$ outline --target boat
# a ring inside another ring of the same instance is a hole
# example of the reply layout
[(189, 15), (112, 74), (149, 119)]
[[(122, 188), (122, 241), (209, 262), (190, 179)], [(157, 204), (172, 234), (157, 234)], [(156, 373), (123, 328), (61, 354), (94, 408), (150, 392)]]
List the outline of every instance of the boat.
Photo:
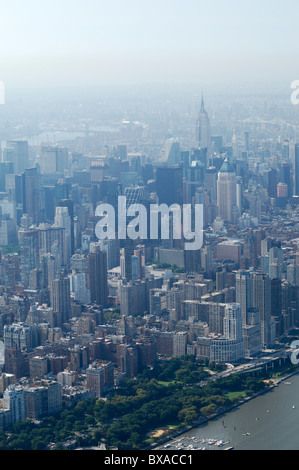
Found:
[(222, 440), (218, 440), (215, 444), (215, 446), (219, 447), (223, 445), (223, 441)]

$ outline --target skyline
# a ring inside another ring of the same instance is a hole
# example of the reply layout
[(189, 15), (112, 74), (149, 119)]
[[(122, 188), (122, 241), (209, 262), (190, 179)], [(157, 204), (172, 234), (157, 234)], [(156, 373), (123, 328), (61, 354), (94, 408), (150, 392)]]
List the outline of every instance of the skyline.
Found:
[(25, 4), (19, 0), (14, 0), (1, 6), (0, 32), (2, 64), (0, 77), (9, 88), (22, 87), (83, 86), (170, 82), (236, 83), (244, 81), (259, 82), (293, 81), (299, 78), (299, 69), (296, 59), (296, 45), (297, 41), (296, 18), (299, 4), (293, 0), (288, 0), (282, 5), (280, 1), (265, 1), (261, 4), (255, 0), (248, 6), (233, 0), (224, 3), (216, 0), (207, 4), (201, 0), (164, 0), (162, 4), (155, 0), (146, 5), (134, 0), (127, 1), (113, 0), (108, 3), (92, 0), (71, 2), (64, 0), (63, 6), (56, 0), (43, 2), (43, 7), (35, 0), (30, 0)]

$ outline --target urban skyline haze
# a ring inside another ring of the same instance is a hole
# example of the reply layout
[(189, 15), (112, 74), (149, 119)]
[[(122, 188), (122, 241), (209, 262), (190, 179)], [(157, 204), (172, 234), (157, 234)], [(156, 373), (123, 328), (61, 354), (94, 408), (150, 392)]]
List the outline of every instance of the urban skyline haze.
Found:
[(217, 0), (206, 2), (202, 0), (153, 0), (149, 2), (112, 0), (108, 2), (93, 0), (81, 1), (28, 1), (12, 0), (1, 5), (0, 31), (2, 64), (0, 77), (5, 83), (7, 88), (34, 87), (80, 86), (161, 82), (169, 81), (180, 82), (225, 83), (229, 85), (240, 81), (272, 83), (281, 81), (289, 83), (299, 77), (299, 68), (296, 58), (298, 2), (294, 0), (254, 1), (247, 4), (233, 0), (224, 2)]

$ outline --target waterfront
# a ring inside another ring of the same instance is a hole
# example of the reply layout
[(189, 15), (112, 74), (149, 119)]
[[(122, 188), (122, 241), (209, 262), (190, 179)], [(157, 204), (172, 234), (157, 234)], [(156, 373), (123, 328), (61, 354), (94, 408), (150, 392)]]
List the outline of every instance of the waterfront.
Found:
[[(177, 443), (168, 448), (181, 448), (186, 449), (191, 447), (199, 449), (212, 450), (222, 450), (231, 446), (236, 450), (299, 450), (299, 439), (298, 435), (299, 419), (299, 374), (282, 381), (279, 386), (266, 393), (243, 404), (229, 412), (218, 417), (174, 439)], [(208, 439), (215, 440), (214, 445), (209, 445)], [(221, 441), (226, 445), (216, 446), (217, 441)]]

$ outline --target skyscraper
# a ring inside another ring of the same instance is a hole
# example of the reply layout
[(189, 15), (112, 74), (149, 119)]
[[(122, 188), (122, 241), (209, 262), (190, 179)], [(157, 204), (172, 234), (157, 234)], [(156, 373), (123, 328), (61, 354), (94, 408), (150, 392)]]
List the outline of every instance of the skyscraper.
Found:
[(63, 323), (67, 322), (71, 313), (71, 306), (70, 283), (70, 279), (61, 274), (60, 278), (54, 279), (50, 284), (50, 300), (53, 311), (56, 318), (56, 326), (62, 326)]
[(242, 320), (241, 309), (239, 304), (228, 304), (225, 309), (224, 326), (224, 335), (226, 339), (233, 340), (238, 340), (242, 339)]
[(299, 194), (299, 144), (295, 144), (294, 159), (293, 164), (294, 182), (294, 195), (298, 196)]
[(202, 96), (201, 107), (198, 118), (197, 125), (197, 136), (198, 146), (201, 148), (207, 148), (208, 150), (208, 154), (210, 154), (211, 144), (210, 121), (208, 114), (205, 109), (203, 94)]
[(22, 190), (23, 214), (27, 214), (28, 216), (32, 218), (34, 224), (38, 224), (40, 221), (41, 199), (40, 197), (41, 193), (40, 180), (40, 176), (37, 168), (32, 168), (30, 169), (26, 169), (22, 174)]
[(32, 230), (28, 231), (24, 230), (19, 230), (19, 241), (21, 248), (21, 276), (22, 284), (24, 288), (29, 288), (30, 272), (35, 269), (39, 267), (40, 262), (39, 255), (39, 234), (38, 230)]
[(14, 170), (17, 175), (25, 171), (29, 166), (29, 147), (27, 141), (22, 141), (12, 140), (7, 142), (7, 148), (5, 152), (4, 151), (5, 157), (5, 161), (12, 161), (14, 164)]
[(218, 174), (217, 189), (217, 194), (218, 216), (222, 218), (226, 222), (235, 223), (239, 211), (237, 207), (237, 185), (236, 174), (232, 166), (227, 158), (226, 158)]
[(183, 167), (161, 167), (157, 168), (156, 175), (157, 188), (157, 192), (159, 199), (160, 204), (166, 204), (170, 206), (173, 204), (183, 204)]
[[(71, 255), (75, 254), (74, 253), (74, 248), (75, 244), (74, 239), (74, 202), (70, 199), (62, 199), (57, 203), (56, 212), (55, 223), (66, 223), (67, 227), (64, 227), (64, 225), (59, 225), (66, 229), (66, 235), (70, 237), (70, 247)], [(64, 210), (67, 208), (67, 211)], [(68, 213), (69, 219), (67, 216)]]
[(88, 258), (88, 285), (90, 293), (91, 302), (103, 307), (106, 307), (108, 303), (108, 295), (107, 272), (107, 254), (105, 251), (101, 251), (100, 247), (95, 247), (93, 252), (89, 253)]
[(275, 330), (273, 331), (275, 325), (271, 316), (271, 280), (269, 276), (264, 274), (258, 273), (254, 273), (252, 277), (252, 293), (253, 307), (260, 309), (261, 328), (262, 344), (263, 348), (267, 348), (272, 344), (275, 339)]

